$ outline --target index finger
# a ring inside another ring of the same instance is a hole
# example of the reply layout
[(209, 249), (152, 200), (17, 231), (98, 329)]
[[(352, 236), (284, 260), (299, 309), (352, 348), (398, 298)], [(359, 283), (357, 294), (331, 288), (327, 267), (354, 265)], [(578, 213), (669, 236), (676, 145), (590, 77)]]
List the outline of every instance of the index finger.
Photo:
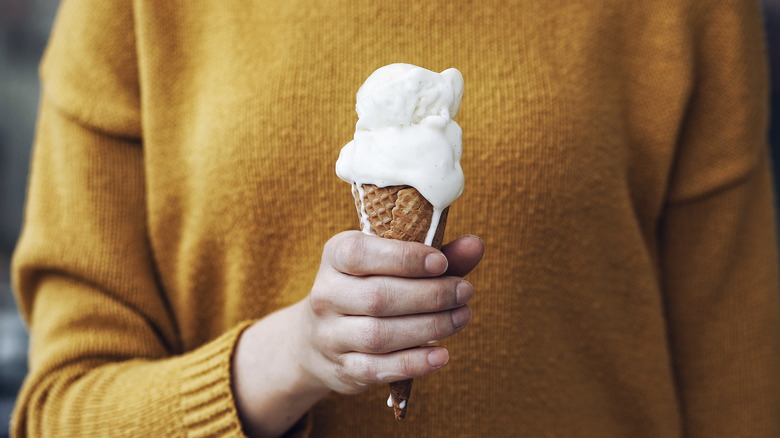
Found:
[(447, 270), (448, 264), (446, 257), (438, 250), (422, 243), (408, 242), (382, 238), (355, 231), (348, 231), (336, 235), (327, 242), (323, 254), (323, 263), (327, 263), (334, 269), (345, 274), (358, 276), (373, 275), (382, 275), (411, 278), (426, 277), (434, 277), (442, 274)]

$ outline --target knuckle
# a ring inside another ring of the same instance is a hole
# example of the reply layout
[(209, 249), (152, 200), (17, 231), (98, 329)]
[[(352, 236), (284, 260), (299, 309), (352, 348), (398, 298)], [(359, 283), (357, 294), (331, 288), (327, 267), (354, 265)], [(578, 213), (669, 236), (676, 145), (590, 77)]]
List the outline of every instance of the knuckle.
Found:
[(389, 290), (386, 278), (374, 277), (371, 282), (371, 286), (365, 297), (366, 313), (371, 316), (380, 316), (385, 314), (389, 299)]
[(349, 385), (358, 387), (363, 386), (355, 382), (366, 383), (374, 382), (376, 376), (375, 365), (370, 357), (366, 355), (357, 353), (348, 354), (349, 359), (345, 361), (340, 370), (339, 379)]
[(312, 292), (309, 297), (309, 305), (311, 309), (314, 314), (321, 317), (327, 313), (332, 306), (332, 300), (328, 296), (317, 289), (311, 291)]
[(333, 258), (337, 248), (338, 248), (339, 244), (344, 237), (345, 233), (340, 233), (335, 235), (328, 240), (323, 247), (323, 259), (325, 260), (329, 258)]
[(343, 236), (333, 250), (332, 254), (338, 266), (348, 272), (356, 272), (360, 267), (364, 258), (365, 246), (363, 236), (357, 233), (348, 233)]
[(330, 388), (339, 393), (347, 395), (352, 395), (360, 393), (366, 390), (370, 381), (360, 377), (362, 366), (359, 359), (356, 359), (354, 354), (346, 354), (338, 357), (332, 363), (332, 373), (336, 383)]
[(337, 379), (343, 381), (349, 378), (349, 374), (345, 365), (342, 361), (333, 361), (333, 373)]
[(354, 379), (366, 382), (374, 380), (376, 374), (374, 370), (374, 366), (368, 357), (361, 355), (359, 360), (356, 361), (355, 367), (353, 375)]
[(339, 342), (332, 332), (332, 330), (318, 327), (312, 334), (312, 337), (322, 355), (329, 360), (335, 360), (344, 348), (339, 348)]
[(397, 263), (401, 270), (403, 275), (410, 276), (415, 276), (422, 266), (416, 245), (408, 244), (402, 244), (397, 252)]
[(432, 330), (433, 339), (441, 340), (451, 335), (453, 331), (453, 325), (451, 322), (452, 319), (448, 312), (444, 312), (444, 314), (437, 314), (432, 317), (432, 322), (430, 326)]
[(417, 375), (416, 369), (415, 362), (411, 354), (405, 354), (399, 357), (399, 371), (401, 375), (408, 376), (412, 377)]
[(444, 310), (450, 308), (452, 300), (451, 298), (452, 294), (450, 292), (450, 286), (449, 282), (443, 281), (433, 281), (433, 290), (432, 297), (433, 301), (434, 309), (440, 310)]
[(368, 318), (362, 330), (362, 343), (367, 352), (376, 353), (382, 352), (387, 345), (384, 326), (380, 320), (373, 318)]

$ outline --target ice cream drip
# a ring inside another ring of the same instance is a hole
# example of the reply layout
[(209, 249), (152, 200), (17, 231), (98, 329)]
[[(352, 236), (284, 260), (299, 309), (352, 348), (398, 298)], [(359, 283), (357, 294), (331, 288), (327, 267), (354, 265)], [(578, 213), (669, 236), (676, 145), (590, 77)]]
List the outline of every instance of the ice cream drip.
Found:
[[(386, 402), (388, 407), (392, 408), (393, 406), (392, 394), (388, 398), (387, 402)], [(406, 406), (407, 401), (403, 399), (399, 405), (400, 409), (404, 409)]]
[(342, 180), (351, 183), (360, 196), (361, 226), (363, 232), (371, 234), (363, 200), (363, 184), (371, 184), (381, 187), (404, 185), (413, 187), (432, 204), (434, 212), (425, 243), (431, 245), (442, 213), (463, 191), (464, 181), (460, 160), (462, 149), (462, 132), (460, 126), (453, 120), (459, 108), (463, 90), (463, 78), (458, 70), (451, 68), (439, 73), (409, 64), (392, 64), (380, 68), (370, 75), (357, 92), (356, 101), (358, 119), (353, 140), (343, 147), (336, 165), (336, 173)]

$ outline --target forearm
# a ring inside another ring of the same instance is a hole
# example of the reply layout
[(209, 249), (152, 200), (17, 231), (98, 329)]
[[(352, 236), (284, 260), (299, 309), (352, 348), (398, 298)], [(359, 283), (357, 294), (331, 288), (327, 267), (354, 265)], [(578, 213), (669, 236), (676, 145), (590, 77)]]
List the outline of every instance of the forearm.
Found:
[(664, 272), (670, 340), (680, 399), (688, 435), (692, 437), (727, 436), (778, 436), (780, 432), (780, 295), (777, 284), (777, 262), (769, 175), (765, 161), (760, 172), (741, 183), (710, 197), (671, 207), (667, 214), (663, 232), (665, 243)]
[[(238, 326), (215, 340), (193, 351), (178, 356), (121, 358), (121, 349), (140, 349), (140, 340), (127, 332), (142, 336), (142, 328), (121, 316), (114, 316), (118, 321), (88, 338), (63, 335), (59, 342), (37, 346), (30, 375), (19, 395), (12, 425), (13, 435), (18, 437), (57, 436), (103, 436), (115, 434), (131, 436), (178, 436), (185, 432), (200, 436), (240, 435), (241, 430), (230, 389), (230, 360), (235, 341), (244, 326)], [(69, 285), (50, 283), (47, 287), (56, 286), (59, 293), (69, 295)], [(85, 318), (71, 320), (70, 325), (84, 324)], [(60, 349), (69, 352), (61, 355), (49, 353)], [(128, 330), (122, 338), (113, 329), (120, 331)], [(35, 360), (39, 356), (45, 357), (43, 361)]]

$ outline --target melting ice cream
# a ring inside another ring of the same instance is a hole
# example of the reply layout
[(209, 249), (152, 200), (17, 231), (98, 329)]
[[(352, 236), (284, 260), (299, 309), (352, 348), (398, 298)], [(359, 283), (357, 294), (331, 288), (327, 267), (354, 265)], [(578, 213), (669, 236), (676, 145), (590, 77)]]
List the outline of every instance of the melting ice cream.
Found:
[[(425, 244), (431, 244), (442, 211), (452, 203), (463, 192), (464, 182), (460, 161), (462, 150), (462, 129), (453, 119), (457, 113), (463, 92), (463, 78), (458, 70), (451, 68), (439, 73), (408, 64), (390, 64), (373, 72), (358, 90), (356, 108), (358, 119), (353, 140), (343, 147), (336, 165), (336, 173), (343, 180), (355, 185), (363, 199), (362, 184), (373, 184), (380, 187), (406, 185), (416, 188), (432, 205), (435, 211)], [(370, 233), (370, 226), (364, 211), (361, 220), (363, 232)]]

